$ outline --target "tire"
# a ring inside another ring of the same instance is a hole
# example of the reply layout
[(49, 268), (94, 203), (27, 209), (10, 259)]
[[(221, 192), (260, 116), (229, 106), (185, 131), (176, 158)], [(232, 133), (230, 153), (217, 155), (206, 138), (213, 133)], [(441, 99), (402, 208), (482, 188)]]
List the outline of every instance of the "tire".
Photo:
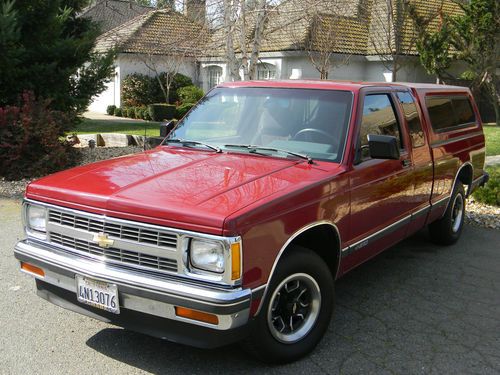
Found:
[(446, 211), (443, 217), (430, 224), (429, 225), (429, 231), (431, 239), (434, 243), (442, 245), (451, 245), (457, 242), (462, 232), (465, 218), (465, 206), (466, 204), (464, 188), (461, 182), (457, 181)]
[(259, 314), (254, 320), (250, 335), (245, 343), (248, 350), (261, 361), (268, 363), (285, 363), (294, 361), (304, 356), (313, 350), (326, 332), (332, 316), (334, 300), (334, 283), (330, 270), (324, 261), (313, 251), (294, 245), (280, 261), (271, 281)]

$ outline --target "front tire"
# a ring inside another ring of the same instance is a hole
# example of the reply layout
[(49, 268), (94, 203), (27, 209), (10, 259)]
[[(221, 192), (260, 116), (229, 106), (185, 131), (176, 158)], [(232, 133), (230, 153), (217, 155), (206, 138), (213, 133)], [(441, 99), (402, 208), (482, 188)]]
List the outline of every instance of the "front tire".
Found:
[(461, 182), (457, 181), (446, 211), (443, 217), (437, 220), (429, 225), (429, 231), (431, 239), (434, 242), (441, 245), (451, 245), (457, 242), (461, 234), (465, 219), (465, 193), (463, 185)]
[(330, 322), (333, 310), (334, 296), (334, 283), (330, 270), (324, 261), (313, 251), (294, 245), (280, 261), (270, 284), (260, 312), (253, 323), (252, 332), (247, 342), (247, 346), (258, 359), (268, 363), (284, 363), (294, 361), (304, 356), (313, 350), (322, 338)]

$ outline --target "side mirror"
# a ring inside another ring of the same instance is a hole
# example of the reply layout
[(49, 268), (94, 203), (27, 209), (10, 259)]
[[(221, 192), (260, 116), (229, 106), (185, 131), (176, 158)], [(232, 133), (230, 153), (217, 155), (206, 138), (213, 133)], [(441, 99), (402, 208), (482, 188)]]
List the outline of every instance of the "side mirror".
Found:
[(374, 159), (393, 159), (398, 160), (400, 157), (399, 147), (398, 146), (396, 137), (387, 135), (379, 135), (369, 134), (368, 136), (367, 134), (370, 157)]
[(167, 137), (174, 127), (177, 125), (177, 121), (175, 120), (170, 120), (172, 121), (164, 122), (160, 123), (160, 137), (164, 138)]

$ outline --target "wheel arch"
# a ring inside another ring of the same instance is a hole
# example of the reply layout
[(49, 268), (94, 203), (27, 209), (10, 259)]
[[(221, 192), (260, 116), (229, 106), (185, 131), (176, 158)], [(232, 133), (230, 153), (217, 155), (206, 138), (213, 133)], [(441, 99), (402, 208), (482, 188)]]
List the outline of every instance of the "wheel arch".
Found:
[(337, 226), (333, 223), (329, 221), (319, 221), (307, 225), (301, 228), (294, 233), (281, 248), (275, 260), (272, 268), (267, 280), (266, 286), (257, 310), (255, 316), (259, 314), (265, 299), (269, 291), (268, 289), (279, 262), (282, 258), (293, 245), (298, 245), (309, 249), (316, 253), (320, 258), (324, 260), (331, 272), (333, 280), (337, 279), (341, 258), (341, 237)]

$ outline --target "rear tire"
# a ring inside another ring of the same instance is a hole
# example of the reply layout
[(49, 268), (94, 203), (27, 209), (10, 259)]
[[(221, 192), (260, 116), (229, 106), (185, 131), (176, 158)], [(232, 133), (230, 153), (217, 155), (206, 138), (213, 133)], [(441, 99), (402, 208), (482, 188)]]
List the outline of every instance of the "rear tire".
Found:
[(245, 343), (250, 352), (260, 360), (269, 363), (285, 363), (297, 360), (312, 351), (320, 341), (327, 329), (332, 316), (334, 299), (334, 283), (330, 270), (324, 261), (315, 253), (308, 249), (297, 246), (293, 246), (280, 260), (267, 292), (259, 315), (254, 320), (251, 334)]
[(463, 228), (465, 217), (465, 194), (463, 185), (461, 182), (457, 181), (446, 211), (443, 217), (437, 220), (429, 225), (429, 231), (431, 239), (434, 242), (441, 245), (451, 245), (457, 242), (461, 234)]

